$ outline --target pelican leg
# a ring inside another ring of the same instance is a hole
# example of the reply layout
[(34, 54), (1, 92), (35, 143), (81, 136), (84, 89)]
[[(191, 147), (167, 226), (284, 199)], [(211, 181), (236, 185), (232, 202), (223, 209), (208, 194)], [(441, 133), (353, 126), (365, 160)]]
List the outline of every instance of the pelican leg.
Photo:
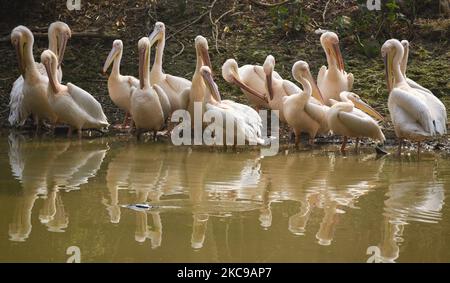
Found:
[(360, 140), (359, 138), (356, 138), (355, 145), (355, 152), (358, 152), (359, 148), (359, 144)]
[(421, 141), (417, 142), (417, 155), (420, 156), (420, 154), (421, 142), (419, 142)]
[(343, 154), (346, 150), (346, 148), (345, 150), (348, 140), (347, 136), (344, 136), (343, 138), (343, 142), (341, 146), (340, 150)]
[(158, 141), (157, 135), (157, 131), (153, 131), (153, 133), (154, 141)]
[(69, 126), (67, 137), (70, 138), (72, 137), (72, 128), (73, 127)]
[(136, 129), (136, 135), (137, 141), (140, 141), (141, 133), (142, 133), (140, 129)]
[(397, 156), (401, 156), (402, 147), (403, 141), (403, 140), (401, 137), (399, 140), (398, 150), (397, 154), (399, 155)]
[[(134, 121), (135, 120), (131, 119), (129, 131), (129, 133), (132, 133), (133, 130), (135, 125), (134, 126)], [(135, 129), (136, 131), (138, 130), (136, 129)]]
[(40, 121), (38, 117), (35, 117), (35, 122), (36, 126), (35, 131), (35, 136), (38, 136), (39, 134), (40, 125)]
[(129, 113), (127, 111), (125, 114), (124, 120), (121, 127), (124, 128), (126, 128), (128, 124)]
[(295, 145), (298, 149), (300, 143), (300, 139), (301, 133), (297, 133), (296, 131), (294, 132), (295, 136)]
[(81, 128), (77, 130), (78, 132), (78, 139), (81, 140), (82, 138), (82, 129)]

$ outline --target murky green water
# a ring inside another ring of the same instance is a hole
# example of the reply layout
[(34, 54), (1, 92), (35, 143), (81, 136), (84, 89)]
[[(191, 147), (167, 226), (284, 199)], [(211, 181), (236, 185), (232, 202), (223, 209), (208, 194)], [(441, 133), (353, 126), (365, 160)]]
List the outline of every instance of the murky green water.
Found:
[[(76, 141), (41, 139), (0, 138), (0, 208), (0, 261), (65, 262), (70, 256), (65, 253), (70, 246), (79, 247), (82, 262), (292, 262), (356, 262), (377, 261), (414, 262), (450, 262), (450, 210), (446, 198), (450, 191), (450, 160), (432, 153), (423, 154), (419, 162), (415, 156), (405, 156), (400, 160), (392, 156), (377, 160), (374, 154), (364, 152), (343, 157), (336, 148), (318, 148), (313, 151), (283, 153), (275, 157), (260, 158), (257, 151), (238, 153), (170, 146), (162, 143), (138, 144), (134, 141), (105, 139)], [(149, 210), (125, 206), (143, 203), (153, 205)]]

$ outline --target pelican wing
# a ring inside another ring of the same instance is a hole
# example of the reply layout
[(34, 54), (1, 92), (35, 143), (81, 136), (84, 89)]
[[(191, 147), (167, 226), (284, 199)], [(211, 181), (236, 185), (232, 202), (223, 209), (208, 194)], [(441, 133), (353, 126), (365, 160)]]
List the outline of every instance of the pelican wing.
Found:
[(432, 92), (428, 89), (423, 87), (419, 84), (412, 80), (413, 79), (406, 78), (407, 84), (411, 87), (415, 89), (417, 89), (432, 94)]
[(237, 126), (237, 130), (242, 132), (248, 141), (252, 143), (260, 144), (265, 142), (261, 139), (262, 125), (262, 120), (258, 113), (252, 108), (246, 105), (241, 104), (230, 100), (225, 100), (221, 102), (230, 107), (230, 110), (225, 110), (228, 115), (233, 115), (233, 117)]
[(166, 93), (164, 91), (158, 84), (154, 84), (153, 87), (153, 88), (158, 96), (164, 115), (164, 120), (166, 120), (169, 116), (172, 111), (170, 102), (168, 98)]
[(376, 121), (368, 116), (364, 117), (359, 116), (352, 113), (340, 111), (337, 116), (343, 125), (352, 133), (356, 136), (367, 137), (378, 139), (383, 142), (386, 140), (381, 130)]
[(31, 113), (26, 110), (22, 102), (23, 100), (23, 94), (22, 90), (24, 82), (23, 76), (19, 76), (14, 83), (10, 95), (10, 100), (9, 104), (10, 110), (8, 120), (11, 126), (21, 126), (25, 123), (26, 119)]
[(84, 90), (70, 83), (67, 83), (68, 91), (73, 99), (83, 110), (100, 124), (105, 126), (109, 125), (107, 118), (104, 113), (100, 103), (90, 94)]
[(325, 106), (319, 105), (312, 103), (306, 103), (304, 108), (306, 113), (315, 121), (321, 125), (328, 122), (327, 121), (327, 107)]
[(178, 94), (185, 90), (183, 89), (190, 88), (192, 84), (191, 81), (188, 80), (184, 78), (176, 76), (171, 76), (173, 75), (166, 74), (166, 81), (169, 86), (173, 89), (174, 89), (177, 94)]
[(421, 99), (413, 92), (407, 92), (403, 90), (398, 88), (394, 88), (390, 94), (389, 100), (396, 106), (401, 108), (420, 124), (425, 131), (433, 135), (435, 134), (435, 130), (433, 124), (433, 118), (429, 108), (425, 102)]
[(301, 90), (297, 85), (292, 82), (288, 80), (283, 80), (283, 88), (288, 96), (289, 95), (295, 94), (301, 92)]
[[(128, 83), (131, 89), (133, 88), (137, 88), (139, 87), (140, 81), (136, 78), (132, 76), (126, 76), (128, 80)], [(131, 93), (130, 94), (131, 96)]]
[(435, 123), (435, 128), (438, 134), (443, 135), (447, 133), (447, 113), (445, 105), (435, 96), (431, 93), (430, 93), (423, 91), (422, 93), (426, 98), (426, 102), (428, 105), (430, 109), (434, 119)]

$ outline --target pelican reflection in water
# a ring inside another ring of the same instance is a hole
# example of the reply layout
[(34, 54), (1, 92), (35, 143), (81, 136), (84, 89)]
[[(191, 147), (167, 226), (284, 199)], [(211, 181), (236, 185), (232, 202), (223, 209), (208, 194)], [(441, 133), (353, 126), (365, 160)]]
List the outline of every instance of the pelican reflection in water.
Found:
[(24, 137), (12, 132), (9, 137), (9, 159), (12, 172), (15, 178), (20, 182), (22, 189), (21, 196), (17, 202), (13, 218), (9, 228), (10, 241), (25, 241), (30, 235), (32, 228), (31, 220), (33, 208), (37, 199), (42, 197), (43, 203), (39, 211), (39, 219), (42, 224), (46, 225), (48, 230), (52, 232), (63, 232), (68, 226), (68, 218), (66, 214), (60, 190), (68, 190), (79, 189), (81, 185), (86, 184), (89, 178), (93, 177), (99, 169), (107, 150), (101, 143), (85, 144), (75, 144), (68, 141), (61, 142), (57, 141), (25, 141)]
[[(202, 248), (207, 237), (209, 217), (228, 217), (235, 211), (243, 211), (257, 209), (259, 205), (246, 201), (245, 196), (242, 192), (246, 190), (252, 194), (256, 194), (257, 187), (259, 180), (259, 158), (251, 159), (247, 156), (243, 157), (230, 158), (220, 153), (202, 152), (193, 152), (189, 150), (168, 150), (163, 146), (151, 149), (143, 144), (132, 144), (118, 150), (109, 163), (106, 177), (110, 200), (104, 201), (112, 223), (119, 223), (121, 218), (121, 207), (128, 204), (150, 204), (156, 208), (147, 211), (140, 209), (135, 210), (137, 219), (136, 223), (135, 238), (136, 242), (144, 242), (149, 239), (153, 249), (162, 245), (162, 222), (160, 214), (163, 210), (168, 212), (182, 210), (189, 210), (192, 214), (191, 248), (196, 249)], [(150, 213), (152, 220), (152, 230), (147, 219)], [(132, 193), (132, 198), (125, 190)]]
[(395, 262), (400, 256), (400, 248), (405, 240), (404, 234), (406, 225), (416, 222), (425, 223), (439, 223), (442, 217), (442, 210), (444, 205), (445, 195), (445, 185), (436, 174), (439, 163), (417, 163), (404, 161), (404, 162), (394, 164), (396, 167), (389, 176), (385, 176), (389, 181), (389, 185), (385, 197), (381, 239), (378, 245), (379, 251), (378, 260), (382, 262)]

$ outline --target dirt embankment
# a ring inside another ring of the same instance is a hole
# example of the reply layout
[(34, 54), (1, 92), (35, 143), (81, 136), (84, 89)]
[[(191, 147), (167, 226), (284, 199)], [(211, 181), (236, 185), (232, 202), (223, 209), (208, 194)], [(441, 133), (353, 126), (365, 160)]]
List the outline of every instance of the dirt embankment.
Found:
[[(314, 31), (319, 28), (338, 31), (341, 37), (341, 46), (346, 64), (346, 70), (355, 74), (354, 90), (387, 117), (387, 92), (385, 87), (383, 63), (379, 54), (380, 45), (389, 37), (406, 38), (412, 41), (410, 63), (408, 69), (409, 76), (430, 89), (449, 106), (450, 75), (450, 53), (448, 39), (450, 35), (450, 19), (438, 15), (433, 5), (412, 21), (402, 22), (400, 16), (409, 17), (400, 13), (395, 14), (399, 23), (387, 26), (376, 10), (370, 14), (360, 2), (351, 0), (341, 1), (316, 0), (312, 1), (290, 1), (282, 5), (268, 6), (260, 3), (274, 4), (278, 1), (258, 1), (254, 0), (234, 1), (222, 0), (200, 1), (117, 0), (97, 1), (81, 0), (82, 10), (68, 11), (65, 1), (26, 1), (6, 1), (0, 14), (0, 122), (3, 127), (7, 127), (9, 93), (13, 82), (18, 76), (16, 57), (8, 38), (11, 29), (20, 24), (28, 26), (33, 32), (45, 33), (49, 24), (56, 20), (64, 21), (71, 27), (75, 34), (69, 42), (63, 67), (63, 81), (75, 83), (90, 92), (101, 102), (108, 117), (112, 123), (121, 121), (123, 115), (112, 103), (107, 94), (107, 78), (101, 74), (101, 68), (115, 38), (123, 39), (125, 49), (121, 69), (123, 74), (137, 75), (137, 42), (140, 37), (148, 35), (157, 20), (165, 22), (168, 36), (164, 60), (165, 72), (191, 79), (195, 66), (195, 54), (193, 39), (200, 34), (208, 38), (214, 71), (219, 75), (221, 66), (226, 59), (235, 58), (239, 64), (262, 64), (267, 54), (273, 54), (277, 61), (276, 69), (284, 78), (291, 79), (290, 69), (295, 61), (302, 60), (309, 62), (312, 72), (317, 74), (319, 68), (327, 62), (319, 42), (319, 37)], [(226, 84), (217, 74), (216, 79), (224, 96), (246, 102), (239, 90)], [(44, 35), (36, 38), (34, 49), (35, 59), (47, 46), (48, 42)], [(389, 132), (390, 126), (388, 120), (385, 126)]]

